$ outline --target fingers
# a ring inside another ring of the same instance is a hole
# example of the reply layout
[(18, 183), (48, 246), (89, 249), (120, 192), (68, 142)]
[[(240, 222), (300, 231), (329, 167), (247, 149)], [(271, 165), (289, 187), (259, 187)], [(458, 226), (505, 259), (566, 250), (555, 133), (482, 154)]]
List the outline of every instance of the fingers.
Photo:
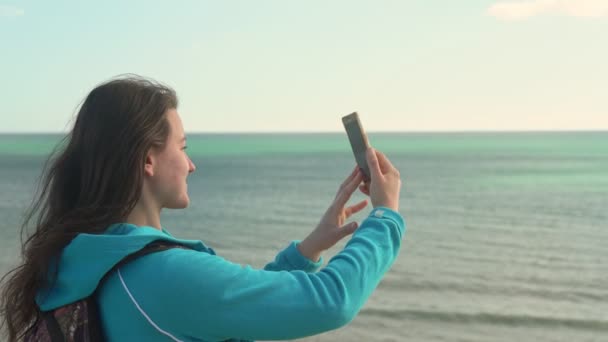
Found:
[(341, 189), (347, 186), (352, 180), (356, 175), (358, 170), (358, 166), (355, 166), (355, 167), (351, 173), (347, 178), (341, 185), (340, 187)]
[(368, 202), (367, 200), (364, 200), (356, 204), (345, 209), (345, 213), (346, 217), (347, 218), (363, 209), (367, 206)]
[(370, 147), (367, 151), (366, 156), (370, 170), (370, 173), (374, 174), (375, 172), (375, 177), (379, 176), (383, 176), (388, 173), (392, 170), (396, 170), (395, 168), (388, 158), (381, 152), (375, 149)]
[(376, 151), (378, 162), (382, 171), (383, 174), (387, 173), (391, 170), (395, 168), (394, 167), (390, 161), (388, 159), (382, 152), (378, 151)]
[(352, 194), (358, 186), (362, 182), (363, 178), (362, 172), (357, 167), (353, 172), (349, 178), (342, 184), (336, 196), (335, 203), (336, 207), (343, 208), (346, 203), (350, 198)]
[(363, 193), (368, 196), (370, 196), (369, 188), (368, 188), (367, 184), (363, 184), (359, 186), (359, 190)]
[(368, 164), (369, 169), (371, 174), (370, 173), (370, 177), (374, 179), (378, 179), (382, 177), (382, 173), (380, 167), (376, 151), (373, 147), (369, 147), (366, 152), (366, 157)]
[(356, 222), (351, 222), (347, 224), (341, 227), (341, 228), (339, 231), (342, 238), (351, 234), (355, 232), (358, 227), (358, 223)]

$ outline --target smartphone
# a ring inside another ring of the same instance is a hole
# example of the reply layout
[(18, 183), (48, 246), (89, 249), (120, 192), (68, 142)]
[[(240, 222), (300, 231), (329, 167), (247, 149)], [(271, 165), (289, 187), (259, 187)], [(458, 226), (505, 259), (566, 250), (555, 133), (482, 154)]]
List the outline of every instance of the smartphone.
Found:
[(368, 138), (363, 129), (357, 112), (354, 112), (341, 118), (348, 136), (353, 153), (356, 161), (363, 174), (364, 180), (366, 182), (371, 181), (369, 168), (366, 157), (366, 151), (369, 146)]

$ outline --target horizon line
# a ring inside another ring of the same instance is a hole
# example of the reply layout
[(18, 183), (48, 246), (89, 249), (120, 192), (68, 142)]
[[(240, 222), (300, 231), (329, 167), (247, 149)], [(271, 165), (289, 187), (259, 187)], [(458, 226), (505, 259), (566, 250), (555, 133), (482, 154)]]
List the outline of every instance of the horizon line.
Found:
[[(606, 129), (572, 129), (568, 130), (554, 129), (525, 129), (517, 130), (513, 129), (499, 130), (477, 130), (473, 129), (469, 130), (407, 130), (400, 131), (392, 130), (366, 130), (366, 133), (396, 133), (419, 134), (434, 134), (471, 133), (578, 133), (582, 132), (587, 133), (608, 133), (608, 128)], [(185, 134), (272, 134), (328, 134), (345, 133), (344, 129), (335, 131), (186, 131)], [(0, 135), (41, 135), (46, 134), (53, 135), (66, 134), (70, 131), (0, 131)]]

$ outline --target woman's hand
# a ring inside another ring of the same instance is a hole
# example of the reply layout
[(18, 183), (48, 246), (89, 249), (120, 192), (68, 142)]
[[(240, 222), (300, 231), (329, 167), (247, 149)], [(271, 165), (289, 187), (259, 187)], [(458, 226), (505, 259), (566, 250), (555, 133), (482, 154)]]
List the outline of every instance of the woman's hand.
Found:
[(322, 252), (330, 248), (343, 238), (351, 234), (359, 227), (356, 221), (345, 225), (345, 222), (350, 216), (364, 209), (367, 205), (368, 201), (364, 200), (352, 206), (345, 208), (346, 204), (355, 190), (356, 190), (363, 180), (362, 173), (357, 166), (340, 187), (334, 200), (322, 218), (320, 222), (310, 235), (303, 240), (298, 245), (299, 251), (306, 257), (314, 262), (318, 261)]

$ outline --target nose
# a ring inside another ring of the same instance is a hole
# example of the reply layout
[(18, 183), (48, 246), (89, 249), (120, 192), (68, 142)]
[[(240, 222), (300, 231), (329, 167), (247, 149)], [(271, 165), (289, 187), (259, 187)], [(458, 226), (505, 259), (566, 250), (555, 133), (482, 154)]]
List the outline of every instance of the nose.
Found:
[(195, 165), (190, 158), (188, 158), (189, 164), (189, 173), (191, 173), (195, 171), (196, 170), (196, 166)]

